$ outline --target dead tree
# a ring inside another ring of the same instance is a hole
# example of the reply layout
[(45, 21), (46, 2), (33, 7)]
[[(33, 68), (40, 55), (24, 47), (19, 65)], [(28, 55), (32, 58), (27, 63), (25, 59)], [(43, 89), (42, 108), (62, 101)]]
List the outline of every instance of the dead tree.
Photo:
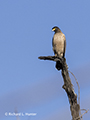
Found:
[(72, 120), (80, 120), (79, 114), (80, 110), (80, 106), (77, 102), (77, 96), (74, 91), (73, 86), (71, 82), (71, 80), (69, 76), (68, 67), (66, 63), (66, 59), (65, 58), (61, 58), (54, 56), (40, 56), (39, 59), (44, 60), (48, 60), (57, 61), (55, 62), (60, 61), (61, 66), (60, 64), (61, 68), (62, 76), (64, 81), (64, 85), (62, 87), (66, 92), (69, 100), (71, 113), (72, 117)]

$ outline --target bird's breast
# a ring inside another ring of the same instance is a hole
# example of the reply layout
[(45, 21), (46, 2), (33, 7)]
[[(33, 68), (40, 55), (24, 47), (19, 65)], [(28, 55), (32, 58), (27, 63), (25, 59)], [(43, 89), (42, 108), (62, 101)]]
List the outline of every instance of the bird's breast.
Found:
[(64, 53), (64, 47), (65, 35), (62, 33), (56, 33), (55, 35), (54, 33), (53, 42), (53, 49), (54, 53), (58, 55), (59, 57), (63, 56), (60, 54)]
[(63, 47), (65, 38), (64, 39), (64, 34), (62, 33), (56, 33), (53, 38), (53, 44), (54, 46), (58, 46), (58, 44), (60, 48)]

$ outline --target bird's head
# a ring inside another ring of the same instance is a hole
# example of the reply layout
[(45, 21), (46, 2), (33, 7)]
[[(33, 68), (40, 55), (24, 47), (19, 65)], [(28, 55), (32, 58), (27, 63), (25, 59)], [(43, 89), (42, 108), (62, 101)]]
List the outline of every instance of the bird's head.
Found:
[(61, 30), (56, 26), (52, 28), (52, 31), (56, 32), (54, 33), (61, 32)]

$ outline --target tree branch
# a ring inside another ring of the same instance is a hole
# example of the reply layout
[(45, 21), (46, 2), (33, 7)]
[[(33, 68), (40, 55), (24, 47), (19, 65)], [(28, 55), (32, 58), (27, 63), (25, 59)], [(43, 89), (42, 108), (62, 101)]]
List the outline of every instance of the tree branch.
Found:
[(62, 72), (62, 76), (64, 81), (64, 85), (62, 87), (66, 92), (69, 100), (71, 113), (72, 117), (72, 120), (77, 120), (75, 119), (80, 120), (79, 114), (80, 108), (80, 106), (77, 102), (77, 96), (74, 91), (73, 86), (71, 82), (71, 80), (69, 76), (68, 67), (66, 63), (66, 59), (65, 58), (61, 58), (54, 56), (41, 56), (37, 58), (40, 58), (38, 59), (45, 60), (49, 60), (56, 61), (54, 62), (60, 61), (61, 66), (62, 66), (61, 70)]

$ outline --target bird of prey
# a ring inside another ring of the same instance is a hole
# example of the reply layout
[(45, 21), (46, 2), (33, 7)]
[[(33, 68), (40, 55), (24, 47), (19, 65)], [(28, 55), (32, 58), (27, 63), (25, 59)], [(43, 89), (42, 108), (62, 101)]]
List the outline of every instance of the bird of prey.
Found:
[[(65, 54), (66, 46), (66, 40), (65, 36), (60, 29), (56, 26), (52, 28), (52, 31), (56, 32), (55, 33), (53, 37), (52, 42), (53, 49), (55, 56), (59, 57), (60, 58), (64, 58)], [(56, 63), (56, 67), (59, 71), (61, 68), (61, 66), (59, 61), (57, 61)]]

